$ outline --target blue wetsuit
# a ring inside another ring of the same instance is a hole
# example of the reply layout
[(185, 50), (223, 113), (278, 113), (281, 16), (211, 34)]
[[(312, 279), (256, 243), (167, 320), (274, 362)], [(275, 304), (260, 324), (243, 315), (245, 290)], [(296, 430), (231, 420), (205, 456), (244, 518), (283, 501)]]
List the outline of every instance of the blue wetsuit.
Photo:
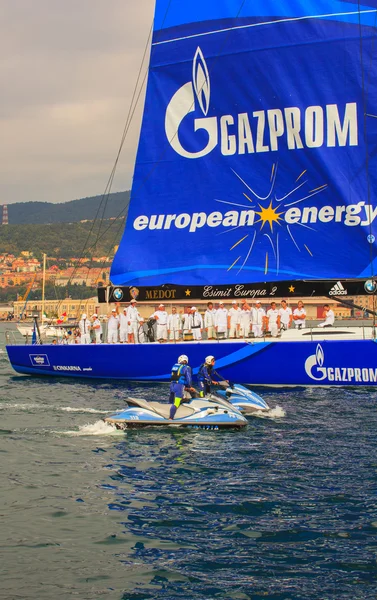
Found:
[(208, 365), (204, 363), (200, 366), (198, 374), (198, 385), (200, 392), (200, 397), (204, 397), (205, 395), (209, 394), (211, 390), (213, 365)]
[(182, 400), (185, 387), (192, 387), (192, 373), (191, 369), (188, 365), (176, 363), (173, 367), (171, 372), (170, 395), (169, 401), (172, 405), (170, 411), (170, 419), (173, 419), (176, 412)]

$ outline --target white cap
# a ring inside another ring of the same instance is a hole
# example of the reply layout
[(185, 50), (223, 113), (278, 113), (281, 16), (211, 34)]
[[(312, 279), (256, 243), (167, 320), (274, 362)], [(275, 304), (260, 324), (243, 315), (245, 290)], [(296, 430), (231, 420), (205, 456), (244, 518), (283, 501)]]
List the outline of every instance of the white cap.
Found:
[(114, 308), (113, 307), (112, 312), (116, 312), (116, 309)]
[(137, 301), (135, 299), (131, 299), (130, 303), (131, 302), (132, 303), (136, 303)]
[(232, 303), (233, 304), (237, 304), (237, 301), (233, 300)]
[(84, 312), (82, 315), (82, 319), (86, 319), (87, 317), (87, 316)]
[(192, 309), (190, 310), (196, 310), (198, 309), (194, 306), (190, 308)]
[(224, 303), (225, 302), (221, 301), (220, 300), (219, 305), (223, 305)]
[(163, 307), (164, 309), (164, 304), (160, 304), (158, 308), (159, 308)]
[(127, 307), (124, 307), (123, 310), (124, 312), (127, 311)]
[(261, 304), (261, 301), (260, 300), (256, 300), (256, 304)]
[(92, 317), (96, 317), (97, 319), (98, 316), (95, 312), (94, 314), (93, 312)]

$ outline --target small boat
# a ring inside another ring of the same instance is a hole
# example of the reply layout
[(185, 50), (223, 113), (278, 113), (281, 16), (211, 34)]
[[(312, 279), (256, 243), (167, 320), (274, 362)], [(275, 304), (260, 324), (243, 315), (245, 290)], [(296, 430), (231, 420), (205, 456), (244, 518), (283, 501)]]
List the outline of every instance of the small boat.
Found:
[(219, 397), (228, 401), (231, 405), (242, 413), (248, 415), (264, 412), (268, 412), (270, 408), (263, 398), (259, 395), (241, 384), (230, 384), (227, 382), (219, 382), (218, 388), (216, 389), (216, 393), (211, 395), (214, 399)]
[(149, 426), (165, 426), (196, 429), (215, 430), (246, 427), (247, 419), (233, 406), (226, 400), (219, 397), (214, 399), (193, 399), (180, 405), (173, 419), (169, 419), (171, 404), (159, 402), (150, 402), (144, 399), (136, 398), (127, 398), (127, 407), (105, 418), (106, 423), (114, 425), (117, 429), (124, 430), (130, 428), (139, 428)]

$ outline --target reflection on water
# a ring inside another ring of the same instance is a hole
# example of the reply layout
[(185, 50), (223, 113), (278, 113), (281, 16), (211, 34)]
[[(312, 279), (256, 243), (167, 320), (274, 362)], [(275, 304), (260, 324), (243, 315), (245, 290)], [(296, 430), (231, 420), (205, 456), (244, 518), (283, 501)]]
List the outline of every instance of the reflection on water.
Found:
[(160, 599), (319, 599), (375, 599), (377, 578), (377, 505), (376, 392), (349, 390), (303, 390), (263, 393), (270, 406), (280, 405), (286, 416), (251, 420), (246, 431), (217, 432), (153, 429), (118, 432), (101, 421), (101, 415), (122, 407), (121, 392), (159, 399), (168, 392), (166, 386), (145, 386), (26, 378), (13, 375), (5, 355), (0, 353), (0, 446), (2, 482), (1, 495), (1, 597), (5, 599), (91, 599), (99, 597), (129, 600)]

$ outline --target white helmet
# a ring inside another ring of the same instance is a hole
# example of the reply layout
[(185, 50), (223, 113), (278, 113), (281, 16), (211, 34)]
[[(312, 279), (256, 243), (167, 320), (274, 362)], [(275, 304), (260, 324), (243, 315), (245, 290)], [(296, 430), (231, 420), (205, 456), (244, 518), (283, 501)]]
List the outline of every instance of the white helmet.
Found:
[(210, 355), (205, 358), (205, 364), (210, 365), (211, 365), (214, 360), (215, 362), (215, 357), (211, 355)]
[(178, 358), (178, 364), (183, 364), (184, 362), (188, 363), (189, 359), (188, 359), (187, 355), (180, 355)]

